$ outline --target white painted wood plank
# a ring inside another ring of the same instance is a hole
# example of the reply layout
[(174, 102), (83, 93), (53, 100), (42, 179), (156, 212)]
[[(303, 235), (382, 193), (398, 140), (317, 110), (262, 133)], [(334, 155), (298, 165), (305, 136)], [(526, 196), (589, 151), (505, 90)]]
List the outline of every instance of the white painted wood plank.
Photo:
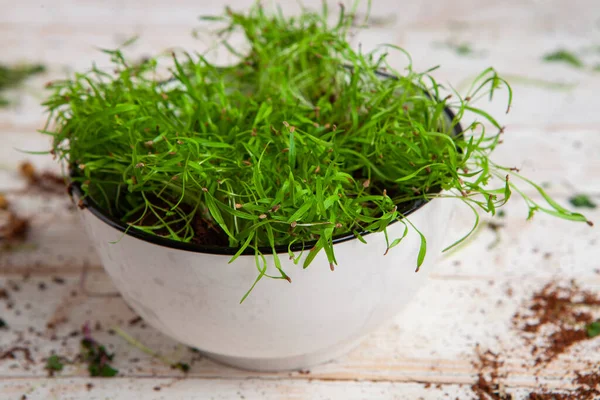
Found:
[[(179, 400), (228, 400), (232, 399), (261, 400), (298, 400), (302, 399), (321, 400), (415, 400), (464, 399), (472, 398), (467, 387), (456, 385), (444, 385), (438, 388), (434, 386), (425, 389), (423, 384), (408, 383), (321, 381), (303, 382), (283, 379), (279, 380), (252, 379), (244, 380), (214, 379), (131, 379), (121, 378), (110, 380), (89, 380), (81, 378), (51, 379), (17, 380), (0, 383), (0, 400), (19, 399), (23, 393), (27, 393), (27, 399), (47, 399), (58, 398), (62, 400), (84, 399), (91, 400), (161, 400), (175, 398)], [(93, 381), (93, 388), (89, 391), (85, 385)], [(515, 391), (525, 396), (526, 390)], [(155, 387), (161, 387), (160, 391), (156, 391)]]
[[(0, 287), (30, 271), (31, 276), (12, 297), (18, 300), (12, 309), (0, 301), (0, 314), (13, 327), (0, 336), (0, 348), (28, 340), (37, 361), (54, 351), (75, 354), (79, 337), (52, 341), (52, 335), (65, 336), (87, 321), (100, 322), (104, 330), (95, 334), (117, 352), (115, 363), (125, 376), (114, 380), (94, 380), (94, 389), (88, 393), (85, 384), (90, 381), (82, 367), (68, 367), (59, 379), (47, 380), (41, 364), (28, 368), (21, 360), (0, 363), (0, 399), (18, 398), (26, 392), (30, 399), (63, 398), (133, 399), (280, 398), (417, 399), (470, 398), (475, 344), (503, 351), (510, 377), (505, 382), (522, 399), (539, 381), (557, 389), (567, 387), (571, 377), (563, 373), (585, 367), (585, 361), (593, 362), (600, 349), (599, 339), (583, 343), (539, 372), (521, 364), (529, 356), (510, 324), (510, 318), (531, 292), (550, 280), (577, 278), (592, 290), (600, 290), (597, 260), (599, 232), (586, 226), (559, 222), (540, 215), (532, 223), (524, 222), (525, 210), (516, 202), (508, 207), (499, 245), (487, 251), (495, 236), (484, 227), (468, 245), (444, 258), (414, 302), (388, 325), (371, 334), (359, 348), (342, 359), (313, 369), (310, 374), (255, 374), (224, 367), (203, 358), (194, 362), (190, 376), (180, 381), (181, 375), (106, 332), (108, 326), (121, 326), (144, 343), (169, 356), (187, 361), (198, 357), (152, 329), (127, 325), (134, 316), (119, 297), (82, 296), (79, 279), (83, 263), (92, 266), (85, 289), (96, 294), (114, 293), (113, 285), (101, 269), (65, 199), (46, 200), (29, 195), (16, 203), (21, 213), (35, 215), (31, 240), (35, 247), (31, 250), (0, 254)], [(491, 64), (512, 79), (515, 91), (514, 110), (500, 122), (507, 125), (505, 144), (497, 149), (496, 160), (517, 166), (533, 179), (552, 183), (550, 190), (563, 204), (574, 190), (589, 192), (600, 201), (600, 139), (595, 98), (600, 88), (599, 74), (541, 63), (540, 56), (559, 47), (577, 49), (599, 42), (595, 0), (504, 1), (470, 0), (398, 3), (374, 0), (373, 15), (389, 22), (356, 37), (366, 50), (382, 42), (391, 42), (409, 49), (419, 70), (441, 63), (437, 78), (461, 88), (464, 81)], [(66, 70), (86, 69), (93, 60), (106, 63), (95, 47), (112, 47), (137, 33), (142, 38), (130, 51), (135, 56), (154, 53), (174, 45), (196, 50), (203, 46), (188, 34), (197, 26), (196, 14), (220, 12), (220, 3), (201, 4), (196, 1), (64, 1), (51, 3), (23, 2), (3, 8), (0, 18), (0, 48), (4, 48), (3, 61), (39, 60), (49, 65), (49, 74), (29, 80), (17, 106), (0, 111), (0, 131), (4, 145), (0, 146), (0, 191), (15, 191), (23, 186), (13, 171), (17, 161), (28, 157), (13, 151), (12, 146), (43, 150), (47, 144), (33, 132), (44, 123), (41, 106), (44, 81), (64, 76)], [(448, 39), (468, 43), (487, 53), (480, 58), (464, 58), (435, 45)], [(557, 91), (519, 82), (526, 78), (542, 78), (550, 82), (572, 84), (572, 89)], [(456, 237), (470, 227), (470, 215), (462, 210), (457, 216), (451, 236)], [(51, 159), (33, 158), (39, 168), (51, 167)], [(445, 384), (439, 390), (434, 385), (426, 389), (419, 381)], [(237, 0), (226, 2), (240, 8), (252, 2)], [(591, 219), (600, 224), (600, 210), (589, 212)], [(390, 57), (393, 64), (400, 66), (405, 61), (398, 55)], [(56, 274), (65, 278), (64, 285), (51, 281)], [(501, 104), (486, 108), (501, 115)], [(64, 320), (52, 330), (45, 324)], [(169, 386), (157, 392), (152, 389), (159, 384)], [(286, 10), (294, 2), (287, 0), (281, 3)], [(24, 332), (20, 340), (13, 329)]]
[[(97, 268), (100, 264), (93, 248), (80, 224), (79, 215), (74, 211), (75, 207), (66, 193), (63, 197), (31, 195), (9, 194), (5, 196), (11, 203), (11, 208), (22, 218), (29, 218), (30, 224), (27, 239), (22, 245), (17, 245), (14, 250), (0, 250), (0, 273), (15, 272), (24, 273), (28, 271), (49, 274), (59, 271), (66, 271), (79, 272), (84, 265)], [(18, 185), (22, 181), (15, 179), (13, 184)]]
[[(477, 343), (483, 348), (501, 352), (509, 377), (504, 382), (510, 387), (536, 387), (540, 381), (556, 388), (567, 387), (573, 377), (564, 372), (587, 370), (589, 363), (595, 362), (600, 348), (600, 338), (582, 342), (550, 364), (538, 369), (531, 368), (534, 360), (511, 324), (511, 318), (528, 296), (548, 281), (539, 279), (516, 279), (499, 277), (489, 281), (479, 279), (463, 280), (431, 279), (406, 309), (388, 324), (367, 337), (359, 347), (347, 356), (312, 369), (310, 374), (294, 373), (269, 374), (235, 370), (202, 358), (153, 329), (139, 322), (133, 326), (129, 323), (135, 316), (120, 297), (104, 297), (115, 291), (107, 275), (99, 271), (90, 274), (86, 284), (87, 296), (83, 295), (77, 277), (65, 277), (65, 284), (58, 284), (48, 277), (32, 276), (25, 281), (17, 276), (8, 276), (0, 280), (2, 287), (20, 286), (18, 291), (11, 290), (10, 299), (0, 304), (4, 320), (12, 328), (0, 336), (0, 347), (4, 350), (20, 344), (28, 346), (36, 363), (31, 364), (22, 359), (0, 361), (0, 378), (45, 377), (43, 359), (54, 352), (71, 359), (77, 354), (80, 335), (70, 336), (88, 321), (93, 330), (93, 337), (116, 354), (114, 365), (126, 377), (183, 377), (182, 373), (143, 353), (108, 331), (113, 327), (119, 327), (149, 347), (175, 362), (186, 362), (192, 366), (189, 376), (209, 378), (220, 377), (291, 377), (295, 379), (354, 380), (472, 384), (476, 371), (472, 364), (476, 357), (475, 350)], [(87, 376), (84, 366), (78, 365), (66, 367), (61, 376)], [(600, 290), (600, 278), (589, 278), (582, 286), (595, 291)], [(510, 287), (512, 296), (505, 294)]]

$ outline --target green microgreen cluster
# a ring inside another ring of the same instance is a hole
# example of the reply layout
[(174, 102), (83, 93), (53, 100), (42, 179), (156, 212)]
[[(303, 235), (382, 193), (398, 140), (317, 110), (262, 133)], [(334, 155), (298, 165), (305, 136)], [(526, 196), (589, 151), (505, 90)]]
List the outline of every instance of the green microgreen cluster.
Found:
[[(53, 154), (68, 164), (73, 180), (81, 184), (86, 196), (133, 228), (176, 240), (238, 249), (236, 255), (255, 254), (260, 279), (266, 275), (266, 253), (272, 253), (280, 275), (271, 277), (289, 280), (276, 253), (280, 247), (304, 246), (303, 266), (308, 266), (318, 252), (324, 251), (332, 268), (336, 263), (332, 239), (340, 234), (353, 234), (362, 241), (365, 232), (384, 232), (390, 249), (404, 237), (388, 238), (386, 227), (395, 221), (415, 230), (405, 213), (417, 203), (440, 197), (456, 197), (472, 208), (479, 222), (479, 211), (495, 214), (515, 190), (522, 194), (532, 214), (539, 210), (571, 220), (586, 221), (582, 215), (568, 211), (548, 197), (540, 186), (528, 181), (545, 199), (542, 205), (522, 193), (508, 176), (520, 178), (513, 170), (494, 164), (488, 156), (500, 141), (502, 127), (493, 117), (473, 104), (503, 88), (507, 90), (509, 106), (512, 95), (510, 88), (491, 67), (476, 78), (465, 97), (444, 88), (428, 72), (413, 71), (411, 60), (403, 71), (395, 71), (387, 62), (388, 52), (407, 53), (391, 44), (366, 53), (350, 46), (348, 36), (354, 21), (355, 10), (340, 9), (336, 23), (328, 23), (329, 11), (325, 5), (320, 13), (305, 10), (294, 18), (267, 12), (258, 4), (243, 14), (228, 10), (220, 17), (204, 18), (223, 27), (213, 34), (219, 44), (238, 59), (230, 66), (218, 66), (201, 53), (151, 57), (141, 63), (131, 63), (120, 50), (106, 50), (115, 65), (111, 72), (94, 68), (67, 81), (53, 82), (54, 94), (44, 103), (50, 115), (44, 132), (54, 137)], [(233, 47), (229, 37), (241, 33), (247, 44)], [(420, 267), (426, 252), (426, 238), (421, 234), (421, 250), (416, 264)], [(170, 67), (170, 79), (159, 78), (164, 67)], [(300, 256), (290, 250), (290, 257), (299, 262)], [(377, 71), (386, 71), (394, 77), (384, 77)]]

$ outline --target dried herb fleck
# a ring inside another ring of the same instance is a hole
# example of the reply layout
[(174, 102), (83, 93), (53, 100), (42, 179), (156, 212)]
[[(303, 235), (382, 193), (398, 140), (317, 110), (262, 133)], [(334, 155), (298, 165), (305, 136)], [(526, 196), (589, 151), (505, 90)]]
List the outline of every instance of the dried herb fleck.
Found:
[(62, 360), (58, 355), (54, 354), (53, 353), (47, 360), (45, 368), (48, 372), (49, 377), (50, 376), (54, 376), (55, 373), (58, 372), (62, 371), (64, 367), (64, 364)]
[(171, 368), (176, 369), (178, 369), (185, 373), (188, 373), (190, 369), (190, 368), (189, 364), (181, 362), (176, 362), (178, 363), (171, 364)]
[(114, 368), (109, 364), (113, 359), (114, 355), (107, 352), (106, 348), (91, 337), (88, 325), (83, 326), (84, 339), (81, 340), (81, 349), (80, 354), (82, 361), (88, 364), (88, 370), (91, 377), (112, 377), (118, 374), (118, 370)]
[[(45, 66), (38, 64), (32, 64), (28, 65), (26, 64), (11, 66), (0, 64), (0, 92), (11, 87), (17, 87), (25, 80), (32, 75), (41, 73), (45, 71)], [(0, 95), (0, 107), (6, 106), (10, 104), (10, 101)]]
[(458, 55), (470, 55), (474, 52), (470, 44), (466, 43), (462, 43), (455, 45), (451, 46), (451, 47), (455, 52)]
[(569, 201), (574, 207), (583, 208), (588, 208), (593, 209), (597, 207), (597, 206), (587, 195), (583, 194), (577, 194), (570, 198), (569, 197)]
[(88, 369), (90, 376), (97, 377), (114, 377), (119, 372), (109, 364), (115, 355), (107, 352), (105, 347), (90, 339), (85, 338), (81, 342), (81, 354), (83, 359), (88, 365)]
[(597, 320), (586, 325), (586, 331), (589, 338), (593, 338), (600, 335), (600, 320)]
[(471, 44), (467, 42), (455, 42), (451, 40), (442, 43), (438, 43), (436, 47), (441, 47), (453, 51), (456, 55), (464, 57), (469, 57), (480, 56), (485, 55), (485, 51), (475, 50)]
[(542, 61), (549, 62), (555, 62), (564, 63), (576, 68), (584, 68), (584, 63), (578, 56), (572, 52), (564, 49), (560, 49), (550, 53), (545, 54)]

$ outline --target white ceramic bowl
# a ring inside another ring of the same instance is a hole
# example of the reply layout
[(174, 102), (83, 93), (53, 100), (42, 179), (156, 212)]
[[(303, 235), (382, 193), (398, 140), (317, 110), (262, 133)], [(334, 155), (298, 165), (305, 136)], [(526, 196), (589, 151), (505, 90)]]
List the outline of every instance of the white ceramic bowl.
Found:
[[(414, 273), (420, 241), (413, 229), (401, 244), (384, 256), (386, 246), (383, 233), (365, 235), (368, 245), (353, 239), (334, 244), (338, 265), (333, 273), (323, 251), (306, 270), (288, 260), (287, 254), (280, 254), (284, 269), (293, 282), (263, 278), (243, 304), (239, 301), (258, 275), (253, 254), (242, 256), (229, 265), (229, 255), (211, 254), (157, 244), (133, 232), (123, 235), (124, 226), (93, 207), (82, 210), (84, 224), (108, 273), (127, 303), (150, 325), (176, 340), (198, 349), (209, 357), (221, 362), (244, 369), (273, 371), (304, 368), (336, 358), (353, 348), (363, 337), (406, 306), (425, 280), (441, 250), (454, 202), (443, 200), (433, 200), (412, 212), (409, 218), (427, 238), (427, 257), (419, 273)], [(404, 224), (396, 223), (387, 228), (390, 240), (403, 234)], [(271, 256), (267, 256), (270, 272), (276, 275)]]

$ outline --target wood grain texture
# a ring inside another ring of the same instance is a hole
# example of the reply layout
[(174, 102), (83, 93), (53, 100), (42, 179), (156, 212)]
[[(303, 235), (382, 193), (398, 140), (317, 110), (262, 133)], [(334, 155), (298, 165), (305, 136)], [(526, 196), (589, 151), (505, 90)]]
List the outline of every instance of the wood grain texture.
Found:
[[(0, 361), (0, 399), (71, 399), (402, 399), (474, 398), (469, 385), (475, 380), (475, 345), (503, 353), (507, 388), (519, 399), (541, 385), (557, 389), (571, 389), (572, 370), (588, 370), (600, 361), (600, 339), (585, 341), (543, 368), (531, 368), (529, 350), (511, 324), (511, 317), (534, 291), (550, 281), (568, 282), (572, 278), (590, 290), (600, 291), (600, 232), (583, 224), (573, 224), (539, 215), (532, 222), (525, 221), (526, 209), (517, 201), (507, 207), (498, 245), (493, 231), (482, 226), (470, 242), (443, 257), (412, 304), (381, 329), (374, 332), (351, 354), (310, 371), (274, 374), (239, 371), (207, 360), (140, 322), (129, 325), (135, 316), (118, 295), (83, 232), (67, 197), (49, 199), (27, 191), (15, 170), (20, 160), (31, 159), (38, 168), (56, 168), (51, 158), (28, 156), (13, 149), (46, 150), (47, 139), (34, 132), (43, 125), (43, 82), (65, 76), (65, 72), (87, 68), (92, 62), (107, 63), (96, 47), (112, 47), (137, 33), (141, 40), (127, 52), (135, 57), (175, 46), (196, 50), (205, 46), (189, 34), (199, 26), (196, 15), (220, 12), (223, 2), (205, 4), (195, 1), (77, 1), (35, 2), (29, 0), (0, 6), (0, 45), (3, 62), (39, 60), (49, 65), (49, 74), (30, 80), (23, 92), (11, 94), (19, 104), (0, 111), (0, 189), (16, 206), (20, 214), (32, 217), (31, 249), (0, 253), (0, 287), (20, 287), (10, 292), (10, 299), (0, 301), (0, 315), (11, 327), (10, 331), (0, 331), (0, 351), (26, 342), (36, 362), (31, 365), (22, 358)], [(404, 47), (411, 52), (417, 69), (442, 65), (435, 75), (463, 90), (466, 80), (492, 64), (515, 85), (514, 109), (501, 120), (507, 127), (504, 142), (494, 157), (498, 162), (521, 168), (526, 175), (550, 185), (548, 189), (564, 205), (573, 192), (587, 192), (600, 204), (600, 131), (596, 97), (600, 89), (600, 73), (540, 62), (543, 53), (562, 47), (577, 50), (600, 42), (596, 0), (559, 1), (475, 0), (405, 2), (374, 0), (372, 14), (379, 23), (354, 39), (366, 49), (387, 41)], [(116, 353), (115, 363), (122, 376), (112, 380), (91, 380), (82, 366), (69, 366), (57, 377), (48, 380), (42, 361), (54, 351), (72, 358), (78, 350), (79, 335), (69, 336), (88, 321), (96, 328), (94, 335)], [(117, 325), (148, 346), (175, 361), (189, 362), (192, 367), (188, 377), (143, 353), (108, 331)], [(467, 210), (459, 209), (448, 242), (470, 229), (472, 218)], [(472, 57), (461, 57), (439, 44), (448, 40), (469, 43), (480, 53)], [(533, 78), (565, 85), (560, 91), (526, 81)], [(296, 1), (281, 1), (286, 12), (298, 12)], [(227, 1), (236, 8), (247, 7), (252, 1)], [(391, 64), (403, 66), (403, 56), (391, 55)], [(589, 218), (600, 223), (600, 209), (589, 212)], [(502, 104), (487, 108), (502, 115)], [(311, 0), (304, 3), (313, 7), (320, 2)], [(590, 64), (600, 60), (590, 54)]]
[[(183, 380), (158, 378), (118, 378), (108, 381), (97, 380), (93, 381), (81, 378), (68, 378), (63, 380), (37, 379), (26, 382), (15, 380), (8, 382), (0, 382), (0, 391), (11, 398), (17, 398), (25, 392), (29, 398), (72, 400), (78, 399), (99, 400), (162, 400), (167, 399), (188, 400), (204, 399), (209, 400), (248, 399), (281, 400), (335, 400), (339, 399), (352, 400), (376, 399), (383, 400), (431, 400), (464, 398), (464, 388), (458, 385), (445, 385), (438, 387), (434, 385), (425, 389), (422, 383), (371, 382), (319, 381), (305, 382), (286, 379), (269, 380), (263, 379), (232, 380), (228, 379), (205, 379), (191, 378)], [(526, 395), (526, 389), (516, 389), (516, 394)], [(90, 391), (85, 385), (92, 381), (94, 386)]]

